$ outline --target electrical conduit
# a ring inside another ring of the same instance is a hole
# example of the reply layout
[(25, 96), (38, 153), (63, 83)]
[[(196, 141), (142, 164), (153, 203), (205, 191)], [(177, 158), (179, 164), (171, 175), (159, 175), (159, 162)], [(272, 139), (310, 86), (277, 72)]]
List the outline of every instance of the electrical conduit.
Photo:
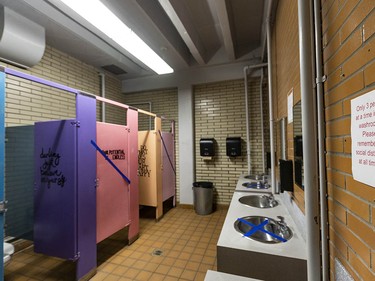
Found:
[(329, 268), (328, 245), (328, 232), (327, 209), (327, 202), (326, 193), (327, 195), (326, 180), (325, 145), (324, 146), (325, 134), (324, 111), (323, 91), (322, 54), (321, 29), (320, 0), (314, 0), (314, 18), (315, 48), (315, 65), (316, 69), (317, 101), (318, 133), (318, 144), (319, 166), (320, 212), (321, 229), (322, 275), (322, 281), (329, 281)]

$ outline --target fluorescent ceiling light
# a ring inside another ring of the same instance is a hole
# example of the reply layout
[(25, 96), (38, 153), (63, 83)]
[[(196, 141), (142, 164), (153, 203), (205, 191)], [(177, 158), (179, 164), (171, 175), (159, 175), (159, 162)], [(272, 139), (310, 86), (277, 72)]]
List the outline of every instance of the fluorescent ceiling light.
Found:
[(173, 69), (163, 60), (139, 37), (116, 16), (99, 0), (59, 0), (62, 2), (73, 10), (102, 32), (108, 36), (126, 50), (158, 74), (163, 74), (172, 73)]

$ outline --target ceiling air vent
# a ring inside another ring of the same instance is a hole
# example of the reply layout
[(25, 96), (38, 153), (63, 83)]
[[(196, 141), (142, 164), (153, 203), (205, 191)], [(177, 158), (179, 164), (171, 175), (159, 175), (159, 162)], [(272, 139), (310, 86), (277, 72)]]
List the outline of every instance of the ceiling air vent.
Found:
[(43, 56), (45, 48), (45, 29), (41, 26), (20, 15), (6, 7), (0, 7), (0, 60), (25, 68), (31, 67), (37, 64)]
[(102, 66), (103, 69), (113, 74), (117, 75), (126, 74), (127, 72), (121, 68), (113, 64), (110, 65)]

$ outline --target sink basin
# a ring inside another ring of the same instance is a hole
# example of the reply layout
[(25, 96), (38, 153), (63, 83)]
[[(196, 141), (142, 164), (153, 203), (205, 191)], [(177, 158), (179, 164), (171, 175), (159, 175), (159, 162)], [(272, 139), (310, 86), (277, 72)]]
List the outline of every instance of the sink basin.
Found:
[(277, 206), (279, 204), (278, 203), (274, 198), (272, 194), (268, 195), (249, 195), (239, 198), (239, 202), (246, 205), (253, 207), (260, 208), (272, 208)]
[(254, 175), (248, 175), (244, 177), (247, 179), (255, 180), (260, 181), (258, 180), (266, 181), (267, 179), (267, 175), (261, 174), (256, 174)]
[(260, 216), (248, 216), (237, 219), (234, 225), (235, 229), (245, 237), (254, 240), (264, 243), (273, 244), (279, 243), (286, 242), (292, 238), (292, 232), (286, 224), (281, 216), (277, 216), (280, 220), (278, 221), (272, 218)]
[(247, 188), (260, 189), (266, 189), (270, 188), (270, 185), (262, 181), (257, 181), (255, 182), (246, 182), (241, 185), (245, 187)]

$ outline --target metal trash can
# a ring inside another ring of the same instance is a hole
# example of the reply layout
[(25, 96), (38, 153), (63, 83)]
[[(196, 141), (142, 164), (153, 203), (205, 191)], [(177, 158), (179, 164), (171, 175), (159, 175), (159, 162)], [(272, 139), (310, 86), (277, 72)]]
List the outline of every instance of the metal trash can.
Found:
[(194, 182), (193, 185), (193, 196), (194, 206), (195, 212), (199, 215), (207, 215), (212, 213), (213, 209), (213, 183), (211, 182)]

